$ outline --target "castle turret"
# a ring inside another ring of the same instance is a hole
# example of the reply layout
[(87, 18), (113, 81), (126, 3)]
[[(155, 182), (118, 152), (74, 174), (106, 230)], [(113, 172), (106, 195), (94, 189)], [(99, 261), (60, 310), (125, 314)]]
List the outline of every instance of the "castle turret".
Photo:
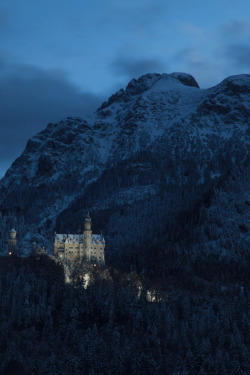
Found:
[(84, 228), (85, 231), (88, 230), (92, 231), (91, 230), (91, 219), (89, 213), (88, 213), (85, 219)]
[(17, 240), (16, 241), (16, 236), (17, 232), (13, 229), (12, 228), (9, 232), (8, 243), (8, 251), (9, 255), (13, 255), (11, 254), (15, 253)]
[(85, 219), (84, 226), (84, 242), (86, 250), (86, 255), (88, 260), (90, 259), (90, 255), (91, 239), (92, 232), (91, 227), (91, 219), (89, 213), (88, 213)]

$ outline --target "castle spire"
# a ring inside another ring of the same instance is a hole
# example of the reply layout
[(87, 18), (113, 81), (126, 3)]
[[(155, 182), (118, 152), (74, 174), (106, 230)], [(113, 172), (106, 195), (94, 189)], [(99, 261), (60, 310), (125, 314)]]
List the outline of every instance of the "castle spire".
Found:
[(85, 232), (87, 229), (87, 231), (91, 230), (91, 219), (89, 213), (89, 211), (85, 219), (84, 228)]

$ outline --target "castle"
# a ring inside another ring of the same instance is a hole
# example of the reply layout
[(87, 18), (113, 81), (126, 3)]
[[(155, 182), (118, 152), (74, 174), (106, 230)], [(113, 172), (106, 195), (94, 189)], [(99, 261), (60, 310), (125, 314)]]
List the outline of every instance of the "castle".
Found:
[(63, 260), (69, 260), (74, 261), (79, 260), (83, 260), (90, 263), (105, 265), (105, 253), (104, 255), (105, 241), (103, 235), (92, 234), (91, 225), (91, 219), (89, 213), (85, 219), (84, 228), (83, 234), (55, 234), (55, 237), (53, 249), (53, 254), (59, 258)]

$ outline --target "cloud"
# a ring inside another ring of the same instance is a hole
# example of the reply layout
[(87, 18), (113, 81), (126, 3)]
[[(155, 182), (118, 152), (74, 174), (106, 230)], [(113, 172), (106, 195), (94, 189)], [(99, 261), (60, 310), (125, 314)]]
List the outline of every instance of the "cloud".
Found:
[(224, 56), (232, 62), (234, 66), (235, 66), (239, 69), (250, 69), (250, 49), (249, 45), (230, 45), (225, 48), (224, 52)]
[(154, 59), (147, 59), (135, 60), (131, 59), (117, 58), (111, 65), (111, 69), (112, 69), (114, 73), (120, 76), (124, 76), (130, 78), (135, 78), (144, 74), (158, 72), (163, 72), (167, 69), (161, 61)]
[(218, 49), (218, 56), (224, 59), (228, 68), (231, 72), (237, 69), (237, 73), (242, 73), (246, 69), (250, 69), (250, 48), (249, 44), (250, 32), (250, 22), (235, 19), (229, 22), (222, 25), (220, 29), (219, 38), (222, 48)]
[(174, 58), (176, 61), (183, 62), (189, 64), (191, 64), (200, 65), (205, 63), (205, 61), (204, 57), (200, 51), (194, 48), (186, 48), (179, 51), (179, 52), (175, 54)]
[(0, 88), (0, 162), (0, 178), (6, 168), (23, 150), (28, 139), (46, 126), (48, 122), (54, 122), (68, 116), (79, 116), (83, 117), (98, 108), (104, 98), (95, 95), (89, 92), (81, 92), (67, 80), (67, 78), (63, 72), (59, 70), (46, 70), (33, 66), (8, 63), (1, 57)]
[(5, 13), (1, 8), (0, 11), (0, 31), (4, 30), (7, 24), (7, 17)]
[(213, 61), (198, 49), (194, 48), (187, 48), (179, 51), (174, 57), (174, 62), (181, 65), (185, 70), (183, 71), (193, 75), (201, 87), (205, 88), (218, 83), (222, 79), (221, 74), (220, 67)]
[(221, 26), (221, 30), (222, 34), (226, 37), (233, 37), (233, 38), (244, 35), (244, 34), (248, 34), (250, 30), (250, 22), (247, 22), (239, 20), (230, 20), (229, 22), (224, 24)]
[(107, 26), (111, 23), (113, 25), (126, 26), (128, 27), (127, 32), (132, 28), (137, 27), (141, 27), (145, 28), (145, 24), (147, 30), (151, 30), (151, 29), (156, 27), (155, 21), (160, 20), (164, 16), (165, 16), (168, 9), (169, 8), (164, 1), (158, 1), (157, 3), (153, 0), (129, 0), (122, 2), (115, 0), (110, 0), (107, 5), (103, 8), (98, 21)]

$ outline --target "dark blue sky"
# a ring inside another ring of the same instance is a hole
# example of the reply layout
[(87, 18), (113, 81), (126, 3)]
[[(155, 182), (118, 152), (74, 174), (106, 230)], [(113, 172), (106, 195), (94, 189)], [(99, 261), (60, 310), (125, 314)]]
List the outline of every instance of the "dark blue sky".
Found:
[(90, 2), (82, 0), (0, 0), (0, 178), (11, 163), (22, 151), (28, 138), (44, 128), (48, 122), (56, 121), (71, 115), (83, 116), (97, 108), (102, 101), (119, 88), (124, 87), (130, 79), (149, 72), (166, 72), (181, 71), (193, 74), (201, 87), (210, 87), (230, 75), (250, 72), (250, 4), (249, 0), (211, 0), (207, 2), (199, 0), (94, 0)]

